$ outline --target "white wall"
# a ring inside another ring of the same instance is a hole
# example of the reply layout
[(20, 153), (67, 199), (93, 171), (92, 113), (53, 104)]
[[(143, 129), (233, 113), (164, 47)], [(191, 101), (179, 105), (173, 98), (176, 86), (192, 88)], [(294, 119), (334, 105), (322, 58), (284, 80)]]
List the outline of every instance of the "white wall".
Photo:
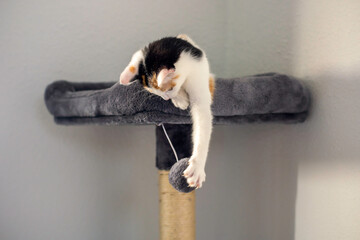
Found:
[[(244, 139), (241, 145), (236, 147), (234, 156), (240, 156), (242, 171), (251, 171), (256, 177), (255, 182), (247, 183), (244, 177), (237, 183), (249, 191), (250, 197), (238, 207), (248, 214), (236, 219), (244, 219), (245, 225), (241, 222), (238, 235), (243, 233), (244, 239), (359, 239), (360, 233), (360, 98), (360, 2), (355, 0), (351, 1), (274, 1), (230, 1), (229, 8), (230, 15), (227, 44), (230, 50), (227, 54), (228, 68), (226, 74), (230, 76), (269, 71), (279, 71), (296, 76), (306, 81), (313, 93), (313, 104), (310, 119), (304, 124), (293, 126), (239, 126), (236, 131), (227, 129), (226, 136), (234, 140), (236, 135)], [(243, 189), (237, 193), (239, 197), (247, 192)]]
[(130, 127), (58, 126), (54, 124), (43, 103), (43, 93), (46, 85), (57, 79), (77, 81), (115, 81), (131, 55), (137, 48), (158, 37), (185, 32), (192, 36), (207, 52), (214, 72), (219, 76), (231, 77), (273, 71), (287, 73), (304, 79), (312, 89), (314, 102), (310, 119), (306, 123), (297, 125), (267, 124), (263, 125), (215, 126), (207, 168), (207, 183), (197, 194), (197, 239), (347, 239), (358, 239), (360, 235), (360, 129), (359, 124), (360, 60), (360, 5), (357, 0), (337, 1), (278, 1), (155, 1), (141, 4), (136, 1), (16, 1), (0, 1), (0, 71), (2, 75), (0, 98), (2, 109), (0, 129), (0, 239), (158, 239), (157, 213), (157, 175), (154, 165), (155, 149), (153, 126)]
[(294, 25), (294, 45), (293, 70), (294, 74), (308, 80), (314, 92), (314, 104), (313, 115), (303, 132), (299, 144), (303, 145), (303, 154), (298, 157), (298, 185), (296, 211), (296, 239), (360, 239), (360, 233), (360, 92), (360, 1), (317, 1), (299, 2), (296, 7), (297, 24)]

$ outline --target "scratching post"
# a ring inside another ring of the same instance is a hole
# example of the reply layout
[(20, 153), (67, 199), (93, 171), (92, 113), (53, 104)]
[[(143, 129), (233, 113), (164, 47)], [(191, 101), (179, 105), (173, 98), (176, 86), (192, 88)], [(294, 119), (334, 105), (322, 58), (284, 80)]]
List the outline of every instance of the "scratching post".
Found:
[[(159, 212), (160, 240), (195, 240), (195, 191), (188, 193), (180, 193), (171, 186), (169, 182), (169, 170), (176, 161), (175, 156), (169, 144), (165, 134), (161, 126), (156, 126), (156, 167), (158, 168), (159, 182)], [(174, 125), (168, 124), (164, 124), (167, 133), (170, 138), (179, 158), (180, 159), (191, 155), (192, 148), (191, 137), (191, 125), (179, 124)]]
[(170, 184), (168, 180), (168, 175), (169, 171), (163, 170), (158, 170), (159, 182), (159, 212), (160, 240), (196, 240), (195, 225), (195, 191), (188, 193), (183, 193), (179, 192), (173, 188)]
[[(168, 174), (173, 164), (171, 179), (172, 184), (180, 191), (190, 191), (184, 183), (181, 174), (185, 161), (180, 161), (175, 165), (176, 159), (162, 128), (158, 125), (163, 123), (167, 133), (177, 153), (179, 159), (189, 158), (192, 152), (191, 129), (191, 118), (188, 110), (181, 110), (173, 106), (172, 101), (164, 101), (159, 97), (155, 97), (148, 92), (143, 90), (143, 86), (137, 81), (127, 86), (120, 85), (116, 83), (77, 83), (65, 81), (56, 81), (47, 87), (45, 93), (45, 102), (49, 111), (54, 117), (55, 123), (63, 125), (82, 125), (86, 124), (107, 125), (141, 124), (156, 125), (156, 165), (159, 175), (158, 183), (159, 187), (159, 194), (160, 240), (195, 240), (195, 191), (188, 193), (180, 193), (169, 184)], [(310, 104), (310, 94), (307, 88), (298, 80), (290, 76), (274, 73), (268, 73), (240, 78), (224, 79), (217, 79), (212, 110), (213, 116), (213, 124), (225, 124), (229, 125), (247, 123), (279, 122), (284, 123), (301, 123), (307, 118)]]

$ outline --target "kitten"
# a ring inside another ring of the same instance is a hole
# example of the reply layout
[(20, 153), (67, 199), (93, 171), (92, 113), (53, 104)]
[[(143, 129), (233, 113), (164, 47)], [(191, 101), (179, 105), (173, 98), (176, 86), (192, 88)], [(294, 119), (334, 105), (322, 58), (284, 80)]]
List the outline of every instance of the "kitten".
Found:
[(205, 180), (205, 165), (207, 157), (212, 128), (212, 114), (211, 109), (212, 97), (214, 90), (214, 79), (209, 70), (209, 64), (205, 53), (186, 35), (183, 34), (176, 37), (166, 37), (151, 43), (143, 49), (137, 51), (132, 57), (130, 62), (120, 76), (120, 84), (128, 84), (135, 79), (139, 79), (146, 90), (161, 97), (165, 100), (171, 99), (172, 103), (177, 107), (184, 110), (190, 106), (193, 125), (193, 151), (189, 161), (189, 165), (183, 174), (187, 179), (189, 186), (200, 188)]

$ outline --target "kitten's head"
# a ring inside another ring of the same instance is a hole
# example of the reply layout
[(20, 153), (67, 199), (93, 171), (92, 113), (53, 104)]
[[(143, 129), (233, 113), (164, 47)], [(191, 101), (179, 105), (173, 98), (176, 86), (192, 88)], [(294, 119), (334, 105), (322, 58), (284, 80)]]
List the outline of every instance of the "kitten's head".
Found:
[(184, 51), (188, 52), (197, 57), (201, 57), (201, 51), (193, 46), (185, 40), (173, 37), (167, 37), (151, 43), (143, 49), (134, 54), (132, 61), (133, 65), (128, 66), (120, 76), (120, 83), (125, 84), (138, 79), (141, 82), (145, 89), (152, 93), (160, 96), (164, 99), (167, 100), (173, 97), (177, 93), (173, 90), (176, 86), (176, 82), (175, 80), (180, 76), (176, 73), (175, 64), (180, 58), (180, 54)]
[(150, 72), (139, 70), (139, 79), (142, 84), (146, 90), (161, 97), (165, 100), (168, 100), (173, 97), (174, 93), (174, 88), (176, 84), (174, 80), (179, 76), (175, 76), (175, 68), (173, 68), (169, 69), (165, 67), (160, 70), (151, 72)]

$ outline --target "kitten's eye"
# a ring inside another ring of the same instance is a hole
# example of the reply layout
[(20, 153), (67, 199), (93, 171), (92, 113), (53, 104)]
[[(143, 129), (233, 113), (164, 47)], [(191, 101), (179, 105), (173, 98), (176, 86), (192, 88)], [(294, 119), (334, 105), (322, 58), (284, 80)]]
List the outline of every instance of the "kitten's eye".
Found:
[(171, 88), (167, 90), (168, 92), (173, 90), (173, 87), (171, 87)]

